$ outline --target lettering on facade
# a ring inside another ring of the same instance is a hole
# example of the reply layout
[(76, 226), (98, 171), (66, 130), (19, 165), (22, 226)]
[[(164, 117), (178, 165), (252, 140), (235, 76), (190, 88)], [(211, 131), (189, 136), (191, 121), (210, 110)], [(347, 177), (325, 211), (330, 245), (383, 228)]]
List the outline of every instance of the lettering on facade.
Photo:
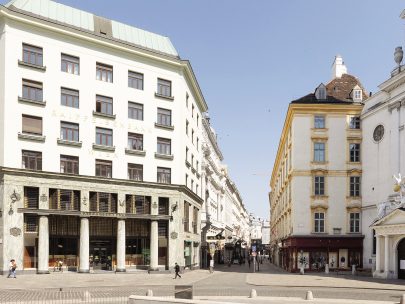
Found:
[(108, 217), (121, 218), (125, 218), (126, 216), (126, 214), (122, 213), (116, 213), (98, 212), (81, 212), (81, 216), (88, 217), (92, 216), (103, 217)]
[(14, 228), (10, 228), (10, 235), (11, 235), (15, 237), (17, 237), (21, 235), (21, 229), (16, 227), (12, 227)]

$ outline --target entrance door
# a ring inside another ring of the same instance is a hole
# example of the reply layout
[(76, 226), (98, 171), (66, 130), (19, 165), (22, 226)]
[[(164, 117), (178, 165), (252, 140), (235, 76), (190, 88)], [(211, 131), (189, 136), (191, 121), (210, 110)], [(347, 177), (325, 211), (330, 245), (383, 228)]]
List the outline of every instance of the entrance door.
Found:
[(401, 279), (405, 279), (405, 238), (399, 242), (397, 249), (398, 251), (398, 278)]
[(93, 267), (93, 270), (112, 270), (112, 242), (109, 240), (90, 240), (90, 266)]

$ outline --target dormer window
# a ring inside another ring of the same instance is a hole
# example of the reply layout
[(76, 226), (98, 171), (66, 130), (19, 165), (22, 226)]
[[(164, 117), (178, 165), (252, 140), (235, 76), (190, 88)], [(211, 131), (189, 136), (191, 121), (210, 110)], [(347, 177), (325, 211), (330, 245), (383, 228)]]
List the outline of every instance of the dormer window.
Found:
[(361, 102), (362, 100), (362, 91), (361, 89), (357, 84), (353, 89), (351, 93), (351, 98), (352, 96), (353, 101), (357, 102)]
[(322, 82), (317, 88), (315, 91), (315, 96), (317, 100), (326, 100), (327, 96), (326, 89), (325, 85)]
[(361, 91), (361, 90), (355, 90), (354, 93), (354, 100), (360, 100), (362, 99), (361, 94), (362, 96)]

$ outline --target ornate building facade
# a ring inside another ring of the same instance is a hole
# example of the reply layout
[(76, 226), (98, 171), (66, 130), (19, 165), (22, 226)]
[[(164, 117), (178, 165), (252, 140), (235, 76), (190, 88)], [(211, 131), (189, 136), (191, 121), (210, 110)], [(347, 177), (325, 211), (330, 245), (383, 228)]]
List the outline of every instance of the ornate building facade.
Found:
[(324, 269), (327, 264), (330, 269), (339, 268), (345, 269), (362, 263), (362, 248), (363, 236), (361, 228), (361, 211), (362, 201), (361, 184), (362, 162), (361, 156), (362, 142), (360, 115), (364, 101), (368, 96), (358, 79), (349, 75), (341, 57), (336, 56), (333, 66), (331, 81), (325, 85), (321, 83), (314, 92), (290, 103), (287, 113), (270, 182), (270, 215), (272, 259), (275, 264), (291, 271), (296, 271), (301, 267), (314, 271)]

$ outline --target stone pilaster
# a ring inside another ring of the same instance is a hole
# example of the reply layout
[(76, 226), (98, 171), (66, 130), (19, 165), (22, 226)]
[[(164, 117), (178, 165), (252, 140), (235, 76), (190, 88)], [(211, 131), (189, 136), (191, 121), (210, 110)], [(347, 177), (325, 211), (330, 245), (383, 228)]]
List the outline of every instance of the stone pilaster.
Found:
[(389, 235), (387, 235), (383, 238), (385, 239), (384, 246), (384, 271), (388, 276), (389, 274), (389, 268), (390, 254), (389, 249), (390, 243), (390, 239)]
[(39, 226), (38, 249), (38, 264), (37, 273), (40, 274), (48, 274), (49, 272), (49, 226), (48, 217), (42, 214), (39, 218)]
[(81, 218), (80, 229), (80, 257), (79, 272), (82, 273), (89, 273), (90, 269), (89, 264), (89, 219), (85, 217)]
[(154, 220), (151, 221), (150, 240), (150, 270), (158, 270), (158, 221)]
[(382, 236), (377, 235), (376, 238), (376, 271), (378, 274), (381, 270), (381, 250), (380, 245), (381, 247), (381, 242)]
[(126, 271), (125, 264), (125, 248), (126, 250), (125, 238), (126, 234), (125, 229), (125, 219), (119, 219), (118, 221), (117, 234), (117, 261), (116, 272), (124, 272)]

